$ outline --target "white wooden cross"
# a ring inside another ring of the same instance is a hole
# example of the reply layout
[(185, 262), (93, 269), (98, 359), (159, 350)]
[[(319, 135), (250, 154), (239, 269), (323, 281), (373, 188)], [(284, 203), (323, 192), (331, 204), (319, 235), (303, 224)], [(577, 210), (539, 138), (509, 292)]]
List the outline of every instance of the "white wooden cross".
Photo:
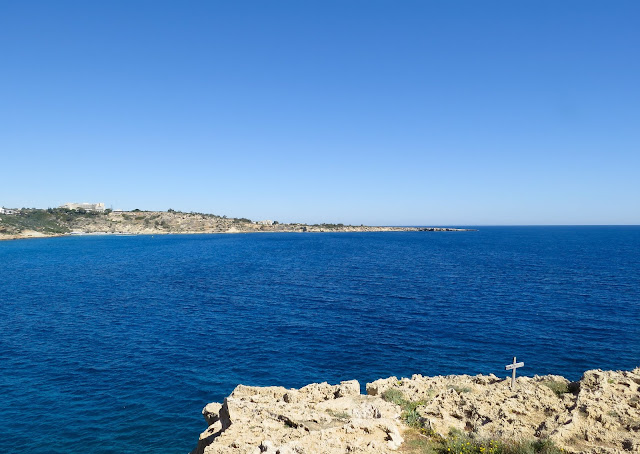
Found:
[(520, 362), (518, 363), (516, 362), (516, 358), (514, 355), (513, 359), (513, 363), (505, 366), (505, 370), (512, 370), (512, 375), (511, 386), (512, 390), (515, 385), (516, 373), (516, 369), (524, 366), (524, 362)]

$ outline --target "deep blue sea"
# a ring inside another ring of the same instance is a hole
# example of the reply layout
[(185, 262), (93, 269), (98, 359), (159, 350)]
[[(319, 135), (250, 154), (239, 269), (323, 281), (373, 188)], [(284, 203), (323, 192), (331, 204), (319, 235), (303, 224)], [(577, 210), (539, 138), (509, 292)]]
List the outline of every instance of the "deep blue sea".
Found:
[(526, 365), (517, 371), (527, 375), (554, 373), (577, 379), (586, 368), (627, 369), (640, 366), (640, 227), (480, 227), (478, 232), (268, 234), (74, 237), (0, 242), (0, 453), (189, 453), (205, 426), (200, 410), (208, 402), (222, 400), (237, 384), (299, 386), (312, 382), (357, 379), (363, 383), (387, 376), (494, 373), (506, 377), (504, 367), (515, 356)]

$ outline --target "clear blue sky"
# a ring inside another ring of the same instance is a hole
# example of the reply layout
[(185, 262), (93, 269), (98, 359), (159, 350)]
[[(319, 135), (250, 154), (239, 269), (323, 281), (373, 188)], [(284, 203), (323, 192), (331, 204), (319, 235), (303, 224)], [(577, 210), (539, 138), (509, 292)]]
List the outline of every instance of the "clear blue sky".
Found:
[(0, 1), (0, 204), (9, 207), (48, 207), (71, 201), (102, 201), (112, 208), (199, 211), (239, 217), (288, 221), (413, 225), (547, 224), (640, 224), (640, 1), (374, 1), (155, 1)]

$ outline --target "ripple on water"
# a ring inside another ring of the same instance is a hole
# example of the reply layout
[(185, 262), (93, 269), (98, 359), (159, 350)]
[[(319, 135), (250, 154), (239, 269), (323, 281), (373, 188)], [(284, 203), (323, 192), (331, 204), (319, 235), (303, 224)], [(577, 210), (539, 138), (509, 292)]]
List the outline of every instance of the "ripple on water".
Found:
[(640, 227), (511, 228), (483, 227), (478, 232), (456, 233), (285, 234), (142, 237), (81, 237), (0, 243), (0, 269), (3, 280), (0, 309), (0, 426), (6, 430), (0, 438), (0, 452), (85, 452), (90, 445), (92, 452), (189, 452), (204, 424), (199, 412), (206, 402), (223, 399), (238, 384), (301, 386), (314, 381), (336, 381), (354, 378), (364, 382), (392, 375), (470, 373), (504, 373), (503, 366), (515, 355), (526, 362), (525, 374), (558, 373), (575, 379), (588, 368), (628, 369), (639, 365), (640, 337)]

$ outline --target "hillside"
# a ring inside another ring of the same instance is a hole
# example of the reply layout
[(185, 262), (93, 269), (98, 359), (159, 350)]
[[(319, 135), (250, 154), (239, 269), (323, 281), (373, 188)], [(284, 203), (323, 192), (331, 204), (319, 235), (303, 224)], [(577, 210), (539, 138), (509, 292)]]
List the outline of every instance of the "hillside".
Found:
[(93, 212), (57, 208), (55, 209), (21, 209), (17, 214), (0, 215), (0, 239), (7, 239), (78, 234), (183, 234), (206, 233), (292, 232), (324, 232), (328, 231), (341, 232), (352, 231), (449, 231), (465, 229), (362, 226), (351, 226), (340, 224), (322, 224), (310, 225), (297, 223), (285, 224), (262, 225), (245, 218), (229, 218), (212, 214), (194, 213), (187, 213), (171, 210), (166, 212), (136, 210), (128, 212), (117, 211)]

